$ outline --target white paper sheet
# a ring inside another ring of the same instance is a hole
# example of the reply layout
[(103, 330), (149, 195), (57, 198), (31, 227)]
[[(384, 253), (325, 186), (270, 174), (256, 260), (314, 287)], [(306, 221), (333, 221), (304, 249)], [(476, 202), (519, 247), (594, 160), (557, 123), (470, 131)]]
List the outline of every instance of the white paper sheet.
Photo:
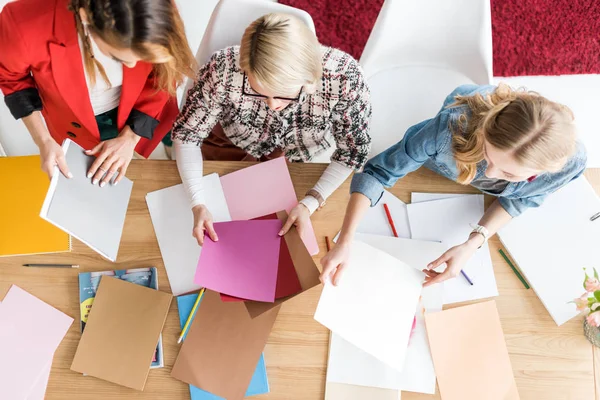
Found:
[[(182, 183), (180, 184), (146, 194), (146, 200), (165, 266), (172, 292), (176, 296), (198, 290), (199, 286), (194, 283), (194, 277), (201, 249), (196, 240), (192, 235), (193, 225), (193, 214), (190, 207), (189, 198)], [(212, 215), (214, 222), (222, 222), (231, 220), (218, 174), (214, 173), (203, 177), (205, 204)]]
[(460, 197), (471, 196), (478, 196), (477, 194), (473, 194), (439, 193), (431, 193), (411, 192), (411, 203), (417, 203), (429, 201)]
[(315, 315), (316, 320), (354, 345), (399, 371), (403, 369), (407, 345), (424, 278), (424, 274), (384, 252), (362, 242), (353, 241), (349, 263), (337, 287), (328, 282), (324, 286)]
[[(484, 212), (483, 195), (470, 195), (409, 204), (407, 208), (413, 239), (440, 241), (450, 247), (463, 243), (468, 237), (473, 228), (469, 224), (476, 224), (481, 218)], [(471, 286), (462, 275), (444, 282), (444, 304), (449, 304), (497, 296), (498, 294), (489, 248), (487, 243), (476, 252), (463, 269), (475, 284)], [(438, 269), (443, 270), (444, 266)]]
[(324, 400), (401, 400), (401, 392), (397, 390), (392, 390), (344, 384), (330, 382), (326, 382), (325, 395)]
[[(547, 197), (544, 203), (538, 208), (529, 209), (502, 229), (498, 235), (508, 251), (556, 323), (560, 325), (579, 314), (574, 304), (567, 303), (583, 294), (584, 268), (595, 267), (600, 272), (598, 261), (598, 247), (600, 243), (600, 218), (590, 222), (590, 217), (600, 211), (600, 200), (585, 177), (580, 177)], [(594, 271), (588, 271), (591, 276)]]
[[(406, 204), (389, 192), (384, 190), (383, 195), (377, 205), (368, 209), (358, 226), (357, 232), (368, 234), (390, 236), (394, 236), (387, 218), (383, 204), (387, 204), (395, 226), (398, 236), (402, 238), (410, 238), (411, 236)], [(338, 242), (339, 232), (334, 238), (334, 242)]]
[[(436, 376), (426, 334), (423, 312), (436, 312), (442, 310), (442, 302), (443, 284), (424, 288), (416, 312), (416, 325), (408, 344), (403, 372), (398, 372), (335, 334), (331, 335), (327, 375), (327, 381), (332, 382), (389, 389), (394, 389), (431, 394), (435, 394), (436, 382)], [(416, 269), (423, 269), (431, 257), (445, 250), (445, 246), (437, 242), (429, 242), (374, 235), (356, 234), (356, 240), (364, 242), (385, 252), (401, 260)]]

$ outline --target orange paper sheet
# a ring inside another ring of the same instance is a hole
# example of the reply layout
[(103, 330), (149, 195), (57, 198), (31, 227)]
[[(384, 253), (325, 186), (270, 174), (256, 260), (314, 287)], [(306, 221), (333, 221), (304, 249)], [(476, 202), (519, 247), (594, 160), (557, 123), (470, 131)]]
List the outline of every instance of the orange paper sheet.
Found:
[(443, 400), (518, 400), (519, 397), (495, 301), (484, 302), (425, 315), (427, 332), (441, 396)]
[(2, 228), (0, 232), (0, 256), (20, 255), (44, 253), (65, 252), (70, 251), (70, 238), (68, 234), (44, 220), (39, 216), (50, 182), (47, 176), (41, 169), (40, 156), (24, 156), (20, 157), (0, 157), (0, 217)]

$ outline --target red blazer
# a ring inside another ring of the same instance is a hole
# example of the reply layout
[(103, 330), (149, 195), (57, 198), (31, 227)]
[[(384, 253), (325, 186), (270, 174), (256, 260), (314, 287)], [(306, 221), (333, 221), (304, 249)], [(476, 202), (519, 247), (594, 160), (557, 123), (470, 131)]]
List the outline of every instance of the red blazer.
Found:
[[(68, 9), (68, 0), (19, 0), (7, 4), (0, 14), (0, 88), (5, 95), (5, 100), (15, 118), (21, 118), (41, 109), (50, 133), (59, 144), (69, 137), (87, 150), (100, 143), (100, 135), (89, 97), (74, 16)], [(151, 64), (139, 61), (134, 68), (123, 67), (123, 83), (117, 121), (119, 132), (127, 124), (141, 137), (135, 151), (147, 158), (172, 126), (178, 112), (176, 98), (155, 88)]]

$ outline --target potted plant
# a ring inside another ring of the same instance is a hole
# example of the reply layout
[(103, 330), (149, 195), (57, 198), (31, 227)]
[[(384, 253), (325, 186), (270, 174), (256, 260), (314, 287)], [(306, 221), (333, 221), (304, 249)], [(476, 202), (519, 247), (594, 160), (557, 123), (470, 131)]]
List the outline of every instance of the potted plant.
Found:
[(574, 299), (572, 303), (576, 305), (578, 311), (588, 313), (584, 321), (584, 333), (588, 340), (595, 346), (600, 347), (600, 279), (595, 267), (593, 277), (587, 275), (587, 272), (584, 268), (585, 277), (583, 282), (583, 286), (585, 291), (579, 298)]

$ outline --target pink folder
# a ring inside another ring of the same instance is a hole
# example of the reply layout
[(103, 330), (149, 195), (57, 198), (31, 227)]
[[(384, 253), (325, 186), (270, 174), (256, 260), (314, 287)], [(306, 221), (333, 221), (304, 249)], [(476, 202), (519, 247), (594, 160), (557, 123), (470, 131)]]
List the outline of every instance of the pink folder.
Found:
[(274, 302), (275, 296), (281, 237), (277, 235), (283, 224), (278, 220), (253, 220), (249, 221), (236, 221), (215, 223), (214, 228), (219, 238), (216, 243), (206, 236), (197, 268), (194, 283), (217, 292), (245, 299), (267, 302)]
[[(276, 159), (265, 162), (222, 176), (221, 182), (232, 220), (247, 220), (284, 210), (289, 212), (299, 203), (290, 177), (285, 158), (281, 157)], [(313, 228), (310, 224), (302, 239), (311, 255), (317, 254), (319, 249)]]
[(11, 399), (20, 400), (36, 394), (38, 382), (45, 379), (54, 353), (73, 322), (72, 318), (59, 311), (16, 286), (13, 285), (5, 297), (0, 308), (0, 353), (2, 360), (0, 364), (0, 399)]

